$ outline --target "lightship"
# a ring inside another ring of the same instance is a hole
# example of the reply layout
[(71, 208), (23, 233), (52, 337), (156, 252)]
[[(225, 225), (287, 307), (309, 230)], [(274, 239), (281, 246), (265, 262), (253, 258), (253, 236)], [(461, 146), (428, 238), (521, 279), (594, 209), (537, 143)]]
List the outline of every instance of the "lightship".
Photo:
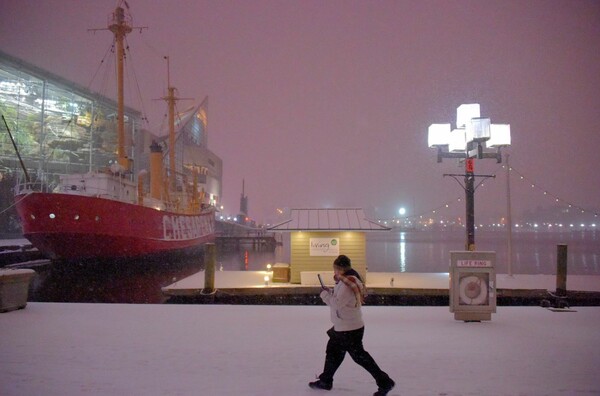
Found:
[(163, 165), (163, 154), (161, 146), (153, 142), (150, 148), (150, 187), (147, 193), (144, 187), (145, 172), (135, 175), (130, 170), (131, 164), (125, 152), (124, 97), (123, 92), (124, 37), (133, 30), (124, 9), (119, 3), (114, 12), (108, 28), (115, 36), (117, 81), (117, 131), (118, 135), (117, 162), (106, 169), (87, 173), (61, 175), (57, 185), (51, 190), (46, 186), (26, 180), (15, 187), (15, 205), (22, 224), (23, 235), (39, 250), (50, 258), (67, 260), (86, 259), (132, 258), (165, 254), (201, 248), (205, 243), (214, 241), (215, 231), (215, 208), (203, 203), (204, 193), (198, 190), (197, 174), (191, 182), (175, 174), (174, 134), (175, 89), (169, 85), (166, 99), (169, 110), (169, 172)]

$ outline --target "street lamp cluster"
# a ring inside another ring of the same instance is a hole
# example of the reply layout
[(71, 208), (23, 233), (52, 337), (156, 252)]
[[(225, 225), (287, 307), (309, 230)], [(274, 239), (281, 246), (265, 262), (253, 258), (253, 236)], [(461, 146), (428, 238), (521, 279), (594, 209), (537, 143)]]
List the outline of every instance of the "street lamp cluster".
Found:
[(480, 104), (463, 104), (457, 108), (456, 128), (452, 129), (450, 123), (440, 124), (430, 124), (428, 131), (428, 147), (437, 149), (437, 161), (441, 163), (443, 158), (456, 158), (465, 160), (465, 175), (447, 174), (443, 175), (454, 177), (458, 182), (457, 176), (464, 176), (464, 188), (466, 195), (466, 227), (467, 239), (465, 247), (469, 252), (475, 250), (474, 194), (475, 188), (474, 177), (495, 177), (490, 175), (474, 175), (474, 159), (494, 158), (499, 163), (502, 162), (501, 149), (511, 145), (510, 124), (491, 124), (490, 118), (480, 116)]
[(480, 117), (480, 104), (463, 104), (457, 108), (457, 117), (456, 128), (452, 129), (450, 123), (440, 124), (430, 124), (428, 131), (428, 144), (430, 148), (436, 148), (438, 152), (438, 162), (442, 162), (442, 158), (462, 158), (466, 159), (473, 158), (495, 158), (499, 164), (501, 160), (501, 148), (511, 145), (510, 124), (491, 124), (490, 118)]

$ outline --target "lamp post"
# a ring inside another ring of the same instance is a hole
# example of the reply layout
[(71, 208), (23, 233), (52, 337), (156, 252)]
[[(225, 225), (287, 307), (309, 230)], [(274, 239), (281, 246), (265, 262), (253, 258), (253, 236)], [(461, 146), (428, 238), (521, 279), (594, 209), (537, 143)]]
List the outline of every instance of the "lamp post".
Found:
[(430, 124), (428, 131), (428, 147), (437, 149), (437, 162), (441, 163), (443, 158), (456, 158), (465, 162), (465, 175), (447, 174), (443, 176), (451, 176), (460, 183), (457, 177), (464, 176), (464, 188), (466, 196), (466, 242), (465, 249), (469, 251), (475, 251), (474, 193), (476, 188), (475, 183), (475, 177), (495, 177), (490, 175), (475, 175), (474, 170), (474, 159), (492, 158), (501, 164), (501, 148), (510, 146), (510, 124), (491, 124), (490, 118), (480, 117), (480, 104), (463, 104), (457, 108), (457, 114), (456, 129), (451, 129), (451, 123), (441, 124)]

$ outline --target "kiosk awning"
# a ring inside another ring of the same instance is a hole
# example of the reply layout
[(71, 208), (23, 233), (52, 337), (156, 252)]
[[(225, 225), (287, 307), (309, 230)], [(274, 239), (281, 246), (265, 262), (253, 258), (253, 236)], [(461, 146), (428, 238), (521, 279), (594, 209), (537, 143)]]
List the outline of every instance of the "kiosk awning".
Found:
[(366, 218), (363, 209), (359, 208), (330, 208), (326, 209), (291, 209), (289, 220), (268, 228), (269, 231), (388, 231), (391, 229)]

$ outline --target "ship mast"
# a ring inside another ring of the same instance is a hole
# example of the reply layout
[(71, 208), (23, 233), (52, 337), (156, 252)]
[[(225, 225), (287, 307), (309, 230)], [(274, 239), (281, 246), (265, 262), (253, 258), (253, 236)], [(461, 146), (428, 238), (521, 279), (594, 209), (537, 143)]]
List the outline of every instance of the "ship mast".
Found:
[(167, 63), (167, 86), (168, 93), (163, 99), (167, 102), (168, 106), (169, 143), (169, 183), (172, 189), (175, 189), (176, 185), (175, 164), (175, 104), (178, 99), (175, 95), (176, 88), (171, 86), (170, 81), (170, 74), (169, 57), (165, 56)]
[(129, 169), (128, 159), (125, 150), (124, 115), (124, 49), (123, 42), (126, 35), (132, 31), (132, 29), (125, 17), (125, 13), (123, 8), (118, 6), (113, 14), (113, 19), (108, 28), (114, 35), (116, 44), (117, 78), (117, 119), (118, 147), (117, 152), (119, 165), (125, 169)]
[[(124, 8), (120, 6), (123, 2), (128, 9), (127, 1), (121, 0), (112, 14), (112, 21), (107, 28), (114, 34), (116, 49), (117, 89), (117, 123), (118, 143), (117, 150), (118, 164), (126, 170), (130, 167), (125, 150), (125, 133), (124, 110), (124, 61), (125, 55), (123, 42), (126, 36), (134, 29), (139, 29), (141, 31), (147, 27), (133, 27), (130, 25), (131, 17), (126, 14)], [(87, 29), (92, 32), (108, 29)]]
[(168, 55), (163, 57), (167, 62), (167, 95), (161, 98), (166, 101), (168, 106), (169, 143), (169, 183), (172, 189), (175, 189), (176, 185), (176, 176), (175, 153), (175, 105), (178, 100), (186, 100), (192, 98), (180, 98), (175, 96), (176, 88), (170, 85), (170, 64)]

